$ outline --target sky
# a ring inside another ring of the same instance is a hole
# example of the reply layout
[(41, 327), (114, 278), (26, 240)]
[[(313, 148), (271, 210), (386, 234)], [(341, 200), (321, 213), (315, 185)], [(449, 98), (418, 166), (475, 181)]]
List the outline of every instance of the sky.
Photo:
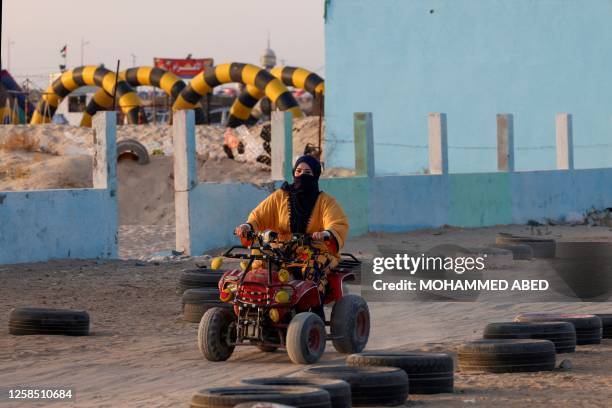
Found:
[(275, 51), (279, 65), (284, 61), (285, 65), (300, 66), (324, 75), (324, 25), (323, 16), (324, 0), (177, 0), (162, 2), (142, 0), (106, 0), (102, 1), (82, 0), (2, 0), (2, 68), (8, 68), (10, 40), (10, 71), (20, 84), (27, 76), (41, 87), (47, 87), (49, 73), (58, 71), (58, 65), (62, 62), (60, 51), (64, 44), (68, 45), (67, 68), (79, 67), (81, 60), (81, 42), (84, 38), (84, 64), (102, 64), (113, 71), (119, 58), (123, 69), (133, 66), (133, 53), (137, 66), (152, 65), (154, 57), (185, 58), (190, 52), (194, 58), (213, 57), (216, 63), (233, 62), (259, 63), (259, 58), (266, 46), (268, 31), (271, 38), (271, 48)]

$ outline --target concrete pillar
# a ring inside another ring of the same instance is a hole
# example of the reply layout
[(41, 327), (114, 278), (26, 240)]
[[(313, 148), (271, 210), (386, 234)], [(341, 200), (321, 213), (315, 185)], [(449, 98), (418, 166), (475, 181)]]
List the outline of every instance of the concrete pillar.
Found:
[(190, 214), (190, 191), (197, 186), (195, 130), (194, 110), (178, 110), (173, 116), (174, 183), (175, 197), (176, 251), (183, 251), (186, 255), (191, 255)]
[(271, 117), (271, 176), (273, 181), (284, 180), (292, 182), (293, 158), (293, 139), (292, 128), (293, 122), (292, 113), (287, 111), (273, 111)]
[(446, 114), (442, 113), (431, 113), (428, 115), (429, 167), (429, 173), (439, 175), (444, 174), (448, 174), (448, 153), (447, 130), (447, 123)]
[(116, 164), (117, 162), (116, 139), (116, 112), (106, 111), (102, 111), (95, 114), (92, 123), (94, 134), (93, 142), (94, 146), (93, 167), (93, 187), (96, 189), (109, 189), (112, 197), (116, 196), (117, 186)]
[(355, 168), (357, 176), (365, 176), (370, 178), (375, 176), (375, 166), (373, 124), (373, 116), (371, 112), (354, 112), (354, 134), (355, 156)]
[(513, 114), (497, 114), (497, 153), (498, 171), (503, 172), (513, 172), (515, 168), (514, 153), (514, 142), (513, 119)]
[(573, 132), (572, 115), (565, 113), (556, 114), (556, 143), (557, 165), (557, 169), (562, 170), (570, 170), (574, 169)]

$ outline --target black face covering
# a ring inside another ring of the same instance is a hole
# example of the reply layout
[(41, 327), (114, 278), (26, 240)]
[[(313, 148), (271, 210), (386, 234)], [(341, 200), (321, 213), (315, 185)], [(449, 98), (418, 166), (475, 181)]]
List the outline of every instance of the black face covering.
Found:
[(290, 184), (284, 183), (281, 188), (289, 193), (290, 221), (291, 232), (296, 233), (305, 233), (319, 194), (318, 180), (314, 176), (307, 174), (303, 174), (294, 178), (294, 183)]

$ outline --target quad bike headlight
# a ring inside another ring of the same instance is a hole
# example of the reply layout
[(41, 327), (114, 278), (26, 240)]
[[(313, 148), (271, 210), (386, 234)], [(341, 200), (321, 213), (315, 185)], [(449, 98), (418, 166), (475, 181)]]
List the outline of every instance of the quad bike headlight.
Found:
[(224, 302), (230, 302), (234, 297), (237, 290), (237, 283), (235, 282), (230, 282), (225, 285), (224, 289), (220, 291), (220, 300)]
[(220, 293), (220, 300), (224, 302), (229, 302), (233, 299), (234, 295), (234, 294), (231, 290), (227, 289), (223, 289)]
[(269, 311), (269, 316), (272, 321), (276, 323), (280, 320), (280, 316), (279, 311), (275, 308), (271, 308)]
[(274, 296), (274, 301), (277, 303), (281, 303), (281, 304), (290, 302), (293, 292), (292, 288), (283, 288), (276, 292)]
[(289, 271), (285, 269), (281, 269), (278, 273), (278, 278), (281, 283), (285, 283), (289, 281), (290, 277), (290, 275)]

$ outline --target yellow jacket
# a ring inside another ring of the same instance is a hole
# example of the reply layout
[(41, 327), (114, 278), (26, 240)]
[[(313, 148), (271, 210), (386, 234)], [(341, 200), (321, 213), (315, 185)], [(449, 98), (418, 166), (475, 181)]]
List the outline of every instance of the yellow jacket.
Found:
[[(258, 205), (250, 214), (247, 221), (252, 226), (255, 231), (262, 231), (268, 229), (278, 232), (280, 240), (285, 240), (290, 239), (291, 235), (289, 209), (289, 194), (282, 189), (278, 189)], [(338, 249), (343, 247), (348, 233), (349, 227), (348, 219), (342, 208), (331, 195), (321, 192), (318, 197), (312, 212), (311, 217), (306, 232), (309, 234), (320, 231), (330, 231), (336, 239), (338, 244)]]

